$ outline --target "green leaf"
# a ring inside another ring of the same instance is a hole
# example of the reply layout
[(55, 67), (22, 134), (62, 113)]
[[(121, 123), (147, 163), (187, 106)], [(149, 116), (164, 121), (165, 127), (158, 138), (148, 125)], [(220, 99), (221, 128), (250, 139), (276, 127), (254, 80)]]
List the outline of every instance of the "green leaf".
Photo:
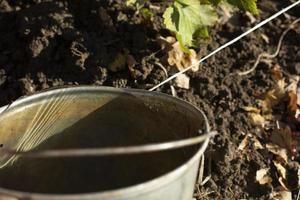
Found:
[(126, 0), (126, 6), (131, 6), (136, 7), (137, 10), (141, 9), (141, 7), (142, 9), (144, 5), (146, 0)]
[(199, 29), (208, 26), (213, 25), (216, 20), (217, 20), (217, 16), (210, 5), (201, 5), (199, 0), (176, 0), (173, 5), (167, 8), (163, 16), (164, 18), (164, 22), (167, 28), (171, 31), (175, 32), (178, 40), (182, 46), (186, 48), (192, 46), (193, 38), (194, 33)]
[(207, 27), (203, 27), (199, 29), (194, 33), (193, 38), (194, 38), (193, 45), (194, 48), (198, 48), (203, 44), (208, 44), (211, 40), (211, 36), (210, 38), (209, 32)]
[(176, 34), (176, 37), (178, 41), (183, 52), (187, 53), (191, 53), (190, 52), (189, 48), (185, 45), (181, 35), (180, 34)]
[(177, 32), (178, 29), (177, 30), (176, 25), (178, 28), (179, 15), (178, 11), (177, 10), (174, 6), (169, 6), (171, 7), (168, 7), (165, 11), (163, 15), (164, 21), (164, 23), (169, 30), (173, 32)]
[(137, 0), (127, 0), (126, 2), (126, 6), (134, 6), (137, 2)]
[(254, 14), (258, 14), (258, 8), (257, 10), (256, 0), (228, 0), (228, 4), (229, 3), (235, 6), (236, 6), (241, 9), (248, 11)]
[(152, 13), (150, 9), (146, 8), (141, 8), (140, 11), (143, 15), (144, 16), (149, 19), (152, 20), (153, 20), (154, 16), (154, 15), (153, 11)]
[(207, 27), (201, 27), (203, 28), (199, 28), (194, 34), (194, 37), (197, 38), (202, 38), (206, 39), (209, 38), (209, 34), (208, 29)]

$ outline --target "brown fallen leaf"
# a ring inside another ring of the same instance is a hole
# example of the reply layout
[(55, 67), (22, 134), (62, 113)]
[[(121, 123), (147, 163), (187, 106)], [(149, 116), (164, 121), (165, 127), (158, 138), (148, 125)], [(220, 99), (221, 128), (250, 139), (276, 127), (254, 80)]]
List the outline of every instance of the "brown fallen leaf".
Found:
[(288, 191), (289, 190), (287, 184), (286, 177), (286, 173), (287, 173), (285, 168), (281, 165), (281, 163), (277, 161), (273, 161), (275, 168), (276, 166), (277, 171), (279, 174), (278, 180), (281, 185), (284, 189)]
[[(260, 100), (258, 100), (259, 104), (258, 108), (250, 106), (241, 107), (246, 111), (249, 112), (249, 115), (254, 125), (259, 125), (266, 129), (271, 127), (266, 125), (268, 125), (275, 122), (276, 118), (273, 113), (274, 106), (280, 105), (284, 105), (287, 110), (283, 110), (283, 112), (288, 112), (288, 117), (290, 116), (298, 121), (298, 114), (300, 123), (300, 109), (298, 112), (297, 105), (297, 94), (285, 88), (285, 81), (282, 77), (277, 81), (275, 88), (267, 92), (263, 95), (259, 96)], [(273, 70), (275, 74), (279, 77), (281, 76), (279, 69), (275, 68)], [(293, 81), (289, 81), (290, 83)], [(282, 108), (282, 106), (278, 108)]]
[(157, 40), (160, 45), (162, 50), (164, 50), (168, 51), (172, 49), (173, 48), (172, 45), (176, 42), (176, 38), (171, 36), (165, 38), (165, 37), (160, 36), (160, 37), (157, 38)]
[(248, 113), (248, 114), (251, 120), (254, 125), (258, 125), (264, 128), (267, 122), (267, 121), (264, 116), (261, 115), (260, 112), (261, 114), (261, 109), (255, 108), (257, 107), (247, 106), (242, 106), (244, 107), (240, 107), (244, 110), (250, 113)]
[(260, 115), (262, 114), (254, 113), (249, 113), (250, 119), (251, 117), (252, 122), (254, 125), (258, 125), (264, 128), (268, 123), (264, 116)]
[(264, 149), (264, 148), (260, 141), (255, 137), (253, 137), (252, 140), (253, 140), (253, 144), (255, 149)]
[(298, 142), (299, 142), (296, 137), (293, 133), (290, 127), (290, 126), (287, 125), (279, 129), (275, 129), (272, 133), (270, 139), (274, 144), (276, 144), (282, 148), (286, 149), (287, 151), (287, 155), (291, 155), (291, 156), (295, 154), (297, 150)]
[(267, 174), (269, 170), (269, 168), (265, 168), (258, 170), (256, 173), (256, 180), (258, 183), (262, 185), (267, 184), (272, 182), (272, 178), (268, 175)]
[(282, 187), (279, 187), (277, 188), (273, 191), (272, 192), (270, 195), (270, 199), (275, 200), (292, 200), (292, 193), (289, 191), (284, 190)]
[(288, 102), (288, 106), (287, 106), (289, 114), (291, 114), (291, 116), (295, 116), (298, 106), (297, 105), (297, 96), (293, 91), (289, 91), (288, 93), (288, 97), (289, 101)]
[(297, 92), (298, 85), (300, 77), (296, 75), (291, 75), (291, 76), (288, 81), (289, 83), (287, 87), (286, 86), (286, 90), (287, 92), (291, 91), (296, 94)]
[(249, 140), (249, 134), (247, 134), (241, 142), (238, 147), (238, 150), (242, 151), (248, 146)]
[(249, 143), (252, 142), (253, 145), (255, 150), (260, 149), (264, 149), (263, 145), (260, 142), (257, 138), (257, 137), (251, 134), (247, 134), (243, 139), (239, 145), (238, 148), (238, 150), (243, 151), (248, 145), (249, 147)]
[(300, 122), (300, 115), (299, 117), (300, 110), (298, 109), (299, 99), (298, 89), (299, 81), (300, 77), (295, 75), (289, 78), (289, 84), (286, 88), (287, 95), (287, 103), (286, 101), (287, 107), (287, 114), (290, 115), (291, 118), (296, 120), (296, 121)]
[(297, 109), (295, 114), (295, 118), (297, 122), (300, 122), (300, 109)]
[(242, 109), (248, 112), (252, 112), (257, 113), (259, 114), (261, 111), (261, 110), (255, 107), (248, 106), (244, 106), (243, 108), (242, 106)]
[(274, 76), (276, 80), (281, 80), (283, 77), (283, 75), (279, 65), (276, 64), (272, 69), (271, 71), (273, 76)]
[(288, 161), (288, 153), (286, 149), (281, 147), (277, 145), (272, 143), (268, 143), (267, 145), (266, 143), (266, 149), (272, 153), (280, 157), (286, 162)]
[[(173, 48), (169, 51), (168, 52), (168, 58), (167, 60), (170, 65), (175, 65), (179, 71), (183, 70), (188, 67), (192, 65), (192, 64), (196, 64), (198, 61), (196, 52), (192, 49), (190, 49), (190, 53), (187, 53), (183, 52), (181, 47), (180, 46), (179, 42), (177, 42), (172, 45)], [(192, 69), (194, 72), (199, 70), (199, 65), (195, 65)]]
[(296, 91), (297, 97), (297, 105), (300, 106), (300, 87), (298, 87)]
[(260, 101), (260, 104), (262, 109), (262, 113), (265, 114), (272, 113), (272, 110), (274, 106), (278, 105), (285, 95), (285, 83), (284, 79), (279, 79), (281, 80), (278, 80), (275, 88), (274, 89), (269, 91), (264, 95), (263, 100)]

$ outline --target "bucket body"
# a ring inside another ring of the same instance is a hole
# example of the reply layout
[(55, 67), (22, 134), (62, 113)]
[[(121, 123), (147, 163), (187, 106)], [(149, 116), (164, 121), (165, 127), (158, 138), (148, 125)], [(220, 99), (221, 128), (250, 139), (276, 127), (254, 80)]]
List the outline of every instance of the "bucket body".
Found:
[[(118, 89), (107, 87), (101, 87), (83, 86), (57, 89), (44, 92), (18, 100), (9, 106), (0, 108), (0, 143), (4, 148), (22, 151), (77, 148), (93, 148), (119, 146), (141, 145), (179, 140), (197, 136), (200, 130), (204, 133), (210, 131), (205, 115), (195, 107), (179, 99), (160, 93), (129, 89)], [(8, 155), (0, 155), (0, 194), (18, 199), (53, 200), (175, 200), (191, 200), (199, 168), (199, 161), (208, 144), (208, 138), (203, 143), (189, 147), (159, 152), (134, 155), (125, 155), (102, 157), (72, 158), (26, 158)]]

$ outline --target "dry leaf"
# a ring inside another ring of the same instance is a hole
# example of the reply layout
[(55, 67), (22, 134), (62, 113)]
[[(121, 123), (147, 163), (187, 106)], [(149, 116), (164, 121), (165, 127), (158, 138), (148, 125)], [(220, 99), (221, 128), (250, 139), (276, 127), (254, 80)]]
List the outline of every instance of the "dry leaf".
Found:
[(288, 103), (287, 107), (288, 113), (289, 114), (293, 117), (298, 121), (300, 122), (300, 120), (299, 116), (300, 110), (298, 109), (299, 101), (298, 86), (299, 80), (299, 76), (293, 76), (289, 81), (290, 83), (286, 88), (288, 99)]
[(273, 107), (277, 105), (282, 99), (285, 95), (284, 85), (285, 87), (284, 79), (282, 79), (277, 82), (275, 89), (269, 91), (265, 94), (265, 98), (262, 100), (261, 105), (263, 113), (272, 113), (272, 111)]
[(276, 79), (277, 80), (281, 80), (283, 76), (283, 75), (280, 69), (280, 66), (276, 64), (272, 69), (272, 74)]
[(253, 107), (249, 106), (245, 106), (243, 107), (242, 108), (242, 109), (248, 112), (260, 113), (262, 111), (260, 109)]
[(190, 78), (185, 74), (180, 74), (180, 75), (176, 77), (175, 82), (176, 86), (180, 88), (187, 89), (189, 89), (189, 84)]
[(292, 193), (289, 191), (287, 191), (281, 188), (278, 189), (274, 191), (270, 194), (270, 199), (275, 200), (292, 200)]
[(286, 87), (286, 91), (289, 91), (287, 92), (291, 91), (295, 93), (296, 95), (299, 81), (299, 76), (295, 75), (291, 75), (291, 77), (289, 79), (289, 85)]
[(259, 184), (263, 185), (266, 184), (270, 183), (272, 182), (272, 178), (269, 176), (267, 174), (269, 170), (269, 168), (263, 168), (265, 169), (261, 169), (256, 172), (256, 181), (260, 183)]
[(289, 113), (293, 116), (295, 116), (298, 106), (297, 108), (297, 96), (293, 91), (289, 91), (288, 94), (289, 100), (288, 107), (287, 105)]
[(264, 128), (267, 123), (266, 119), (261, 115), (256, 113), (249, 113), (251, 119), (254, 125), (258, 125)]
[[(198, 61), (196, 52), (192, 49), (190, 49), (190, 53), (187, 53), (183, 52), (178, 41), (171, 46), (173, 47), (168, 53), (168, 63), (171, 65), (175, 65), (179, 71), (180, 71), (192, 65), (192, 64), (196, 64)], [(199, 70), (199, 65), (195, 65), (192, 69), (194, 72)]]
[(296, 91), (297, 97), (297, 105), (300, 106), (300, 86), (298, 89), (297, 87), (297, 93)]
[(273, 161), (274, 164), (279, 174), (279, 176), (278, 180), (281, 185), (285, 190), (289, 190), (286, 183), (286, 170), (279, 162), (275, 161)]
[(253, 137), (252, 140), (253, 140), (253, 144), (255, 149), (264, 149), (263, 145), (261, 144), (259, 140), (255, 137)]
[(281, 79), (280, 81), (279, 79), (276, 85), (275, 89), (268, 91), (264, 96), (263, 100), (261, 101), (261, 105), (263, 113), (272, 113), (272, 110), (274, 106), (278, 105), (278, 104), (282, 99), (285, 95), (285, 88), (284, 90), (285, 84), (284, 79)]
[(279, 79), (277, 83), (274, 91), (274, 95), (278, 100), (282, 98), (283, 96), (284, 98), (285, 92), (285, 88), (284, 90), (285, 84), (285, 83), (284, 79)]
[(242, 150), (241, 151), (245, 149), (249, 142), (249, 135), (247, 134), (243, 140), (241, 142), (238, 147), (238, 150)]
[(173, 37), (169, 37), (163, 38), (165, 37), (159, 37), (158, 40), (159, 44), (160, 42), (161, 47), (167, 54), (168, 55), (167, 60), (170, 65), (172, 65), (176, 66), (179, 71), (180, 71), (194, 64), (196, 65), (191, 70), (195, 72), (199, 70), (199, 66), (196, 52), (192, 49), (189, 49), (189, 53), (185, 53), (180, 46), (180, 43), (175, 41), (177, 40)]
[(284, 177), (282, 178), (286, 179), (286, 169), (277, 161), (273, 161), (274, 164), (277, 170), (281, 177)]
[(297, 139), (295, 138), (291, 129), (289, 126), (285, 126), (285, 127), (279, 129), (275, 129), (272, 133), (270, 139), (273, 143), (278, 145), (282, 148), (286, 149), (288, 154), (293, 155), (296, 151), (296, 150), (298, 143)]
[(295, 115), (296, 120), (299, 122), (300, 122), (300, 110), (298, 109), (297, 108)]
[(272, 153), (278, 156), (280, 156), (286, 163), (288, 160), (288, 153), (286, 149), (285, 148), (281, 148), (281, 147), (275, 144), (271, 143), (267, 144), (266, 145), (267, 150), (268, 150)]
[(172, 43), (173, 45), (176, 41), (176, 38), (175, 38), (171, 36), (165, 38), (161, 36), (157, 38), (157, 40), (161, 47), (161, 49), (171, 50), (172, 48)]
[(264, 148), (258, 139), (254, 136), (250, 134), (247, 134), (243, 140), (241, 142), (238, 147), (238, 150), (242, 151), (248, 146), (250, 141), (253, 142), (254, 149), (264, 149)]

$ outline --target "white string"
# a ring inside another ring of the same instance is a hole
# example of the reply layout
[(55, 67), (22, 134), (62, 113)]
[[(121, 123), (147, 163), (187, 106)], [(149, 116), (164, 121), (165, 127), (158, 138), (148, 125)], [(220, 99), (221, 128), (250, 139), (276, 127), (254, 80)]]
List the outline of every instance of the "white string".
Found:
[(254, 64), (250, 69), (246, 71), (238, 72), (237, 74), (241, 76), (247, 75), (251, 73), (256, 69), (258, 65), (262, 60), (262, 58), (270, 58), (268, 59), (275, 58), (277, 56), (280, 51), (282, 44), (283, 40), (285, 36), (290, 30), (294, 29), (294, 25), (300, 21), (300, 18), (297, 18), (296, 20), (292, 22), (286, 30), (282, 33), (278, 42), (278, 44), (276, 50), (273, 54), (270, 54), (266, 52), (261, 53), (257, 58)]
[(178, 72), (160, 83), (148, 90), (151, 91), (152, 91), (156, 89), (170, 81), (189, 70), (198, 65), (207, 59), (223, 49), (231, 45), (247, 35), (264, 25), (270, 21), (276, 18), (280, 15), (286, 12), (300, 3), (300, 0), (298, 0), (298, 1), (290, 5), (278, 12), (266, 19), (259, 23), (255, 26), (237, 37), (221, 46), (206, 56), (200, 59), (200, 60), (181, 71)]

